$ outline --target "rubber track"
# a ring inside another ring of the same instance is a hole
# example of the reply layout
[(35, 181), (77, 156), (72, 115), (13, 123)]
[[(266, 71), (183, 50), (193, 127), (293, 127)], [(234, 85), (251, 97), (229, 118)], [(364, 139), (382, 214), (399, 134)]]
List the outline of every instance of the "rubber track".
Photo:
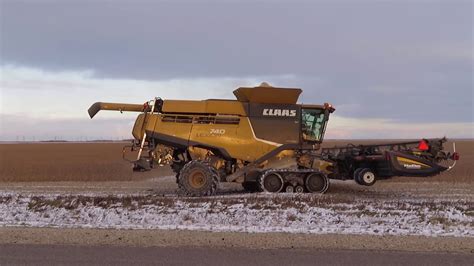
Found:
[[(322, 172), (318, 170), (314, 169), (290, 169), (292, 168), (276, 169), (271, 168), (264, 171), (263, 171), (261, 175), (258, 177), (257, 182), (260, 191), (265, 191), (263, 185), (263, 180), (266, 175), (272, 173), (281, 173), (285, 174), (292, 173), (304, 174), (313, 173), (317, 173), (321, 174), (326, 177), (327, 184), (324, 190), (319, 193), (323, 194), (328, 190), (329, 186), (329, 180), (326, 175)], [(303, 184), (304, 188), (305, 187), (307, 185)], [(284, 182), (286, 182), (285, 178), (284, 177)]]

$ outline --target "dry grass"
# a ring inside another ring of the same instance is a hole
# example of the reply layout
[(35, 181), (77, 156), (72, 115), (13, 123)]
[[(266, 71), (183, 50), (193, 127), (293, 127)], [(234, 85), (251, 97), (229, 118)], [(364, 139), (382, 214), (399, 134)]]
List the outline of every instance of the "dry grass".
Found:
[[(159, 170), (145, 173), (132, 173), (130, 163), (122, 160), (122, 147), (128, 143), (38, 143), (36, 144), (0, 144), (0, 181), (123, 181), (147, 178), (173, 174), (166, 167)], [(465, 182), (474, 183), (474, 140), (466, 140), (462, 141), (456, 141), (458, 150), (461, 155), (461, 159), (454, 170), (432, 178), (416, 178), (420, 181)], [(356, 144), (366, 144), (386, 141), (326, 141), (323, 146), (327, 147), (346, 144), (350, 142)], [(413, 182), (414, 178), (397, 178), (396, 181), (409, 180)], [(447, 143), (446, 148), (451, 149), (452, 143)]]

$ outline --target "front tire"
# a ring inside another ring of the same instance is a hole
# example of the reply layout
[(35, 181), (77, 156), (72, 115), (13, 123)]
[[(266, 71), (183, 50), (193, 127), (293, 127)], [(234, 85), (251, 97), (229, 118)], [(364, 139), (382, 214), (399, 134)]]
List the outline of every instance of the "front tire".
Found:
[(206, 163), (201, 161), (194, 160), (187, 163), (181, 170), (178, 177), (178, 186), (180, 191), (184, 194), (188, 196), (196, 197), (201, 196), (210, 196), (215, 194), (217, 190), (219, 181), (219, 177), (216, 170), (210, 165)]

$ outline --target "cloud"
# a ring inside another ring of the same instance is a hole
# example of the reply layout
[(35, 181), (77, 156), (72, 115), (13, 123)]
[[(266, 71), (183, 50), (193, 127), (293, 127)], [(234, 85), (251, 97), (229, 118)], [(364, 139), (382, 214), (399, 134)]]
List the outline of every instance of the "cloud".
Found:
[(2, 106), (0, 112), (4, 114), (26, 115), (37, 118), (83, 118), (87, 117), (86, 111), (91, 104), (97, 101), (114, 102), (142, 103), (156, 97), (160, 97), (164, 99), (189, 99), (224, 98), (235, 99), (231, 91), (240, 86), (255, 86), (264, 81), (280, 84), (289, 83), (297, 77), (291, 74), (276, 76), (244, 77), (194, 78), (159, 80), (153, 81), (149, 80), (98, 78), (93, 70), (57, 71), (47, 71), (41, 69), (10, 65), (0, 66), (0, 72), (2, 76), (0, 86), (2, 98)]
[[(292, 74), (278, 76), (210, 78), (198, 78), (159, 80), (155, 81), (132, 79), (112, 79), (98, 78), (93, 70), (61, 71), (56, 72), (26, 67), (8, 65), (0, 67), (1, 81), (0, 140), (13, 140), (25, 138), (38, 140), (60, 138), (71, 140), (129, 138), (136, 113), (103, 112), (90, 121), (86, 111), (91, 104), (98, 101), (142, 103), (157, 96), (167, 99), (189, 99), (224, 98), (233, 99), (232, 90), (239, 86), (254, 86), (265, 80), (276, 85), (296, 83), (299, 77)], [(333, 114), (328, 127), (327, 138), (410, 138), (447, 136), (457, 138), (474, 138), (473, 122), (459, 122), (455, 123), (443, 122), (407, 122), (386, 118), (381, 118), (347, 117), (343, 113), (356, 113), (368, 107), (361, 103), (354, 103), (335, 107), (340, 111)], [(307, 101), (305, 92), (302, 98), (307, 103), (323, 103), (323, 98), (318, 102)]]
[(450, 138), (474, 138), (474, 123), (470, 122), (464, 123), (405, 123), (387, 119), (362, 119), (342, 117), (334, 114), (329, 121), (327, 132), (327, 138), (346, 139), (368, 139), (372, 138), (379, 139), (399, 139), (422, 138), (433, 138), (446, 136)]
[[(6, 92), (9, 110), (25, 101), (31, 103), (35, 97), (40, 102), (49, 102), (51, 97), (65, 100), (64, 104), (55, 103), (49, 106), (35, 106), (37, 114), (52, 113), (54, 109), (62, 111), (54, 116), (74, 115), (88, 106), (90, 101), (109, 99), (115, 101), (141, 102), (154, 96), (181, 98), (233, 97), (230, 90), (240, 85), (254, 85), (264, 80), (280, 86), (302, 87), (304, 91), (301, 100), (306, 103), (332, 102), (338, 108), (337, 115), (354, 118), (390, 119), (405, 123), (473, 122), (473, 79), (472, 2), (464, 1), (427, 3), (423, 1), (391, 1), (374, 3), (370, 1), (298, 2), (261, 3), (234, 1), (230, 3), (176, 3), (156, 1), (140, 1), (136, 3), (103, 1), (50, 1), (39, 3), (31, 1), (0, 1), (1, 61), (13, 65), (20, 78), (9, 77), (5, 84), (16, 89), (18, 95), (13, 98)], [(21, 65), (32, 69), (20, 70)]]

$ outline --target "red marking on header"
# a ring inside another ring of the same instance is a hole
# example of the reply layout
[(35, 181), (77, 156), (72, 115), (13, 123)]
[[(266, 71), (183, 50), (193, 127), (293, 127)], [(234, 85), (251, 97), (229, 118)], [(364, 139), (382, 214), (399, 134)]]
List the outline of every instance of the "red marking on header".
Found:
[(426, 151), (429, 150), (429, 146), (427, 142), (425, 140), (421, 140), (418, 146), (418, 149), (422, 151)]

